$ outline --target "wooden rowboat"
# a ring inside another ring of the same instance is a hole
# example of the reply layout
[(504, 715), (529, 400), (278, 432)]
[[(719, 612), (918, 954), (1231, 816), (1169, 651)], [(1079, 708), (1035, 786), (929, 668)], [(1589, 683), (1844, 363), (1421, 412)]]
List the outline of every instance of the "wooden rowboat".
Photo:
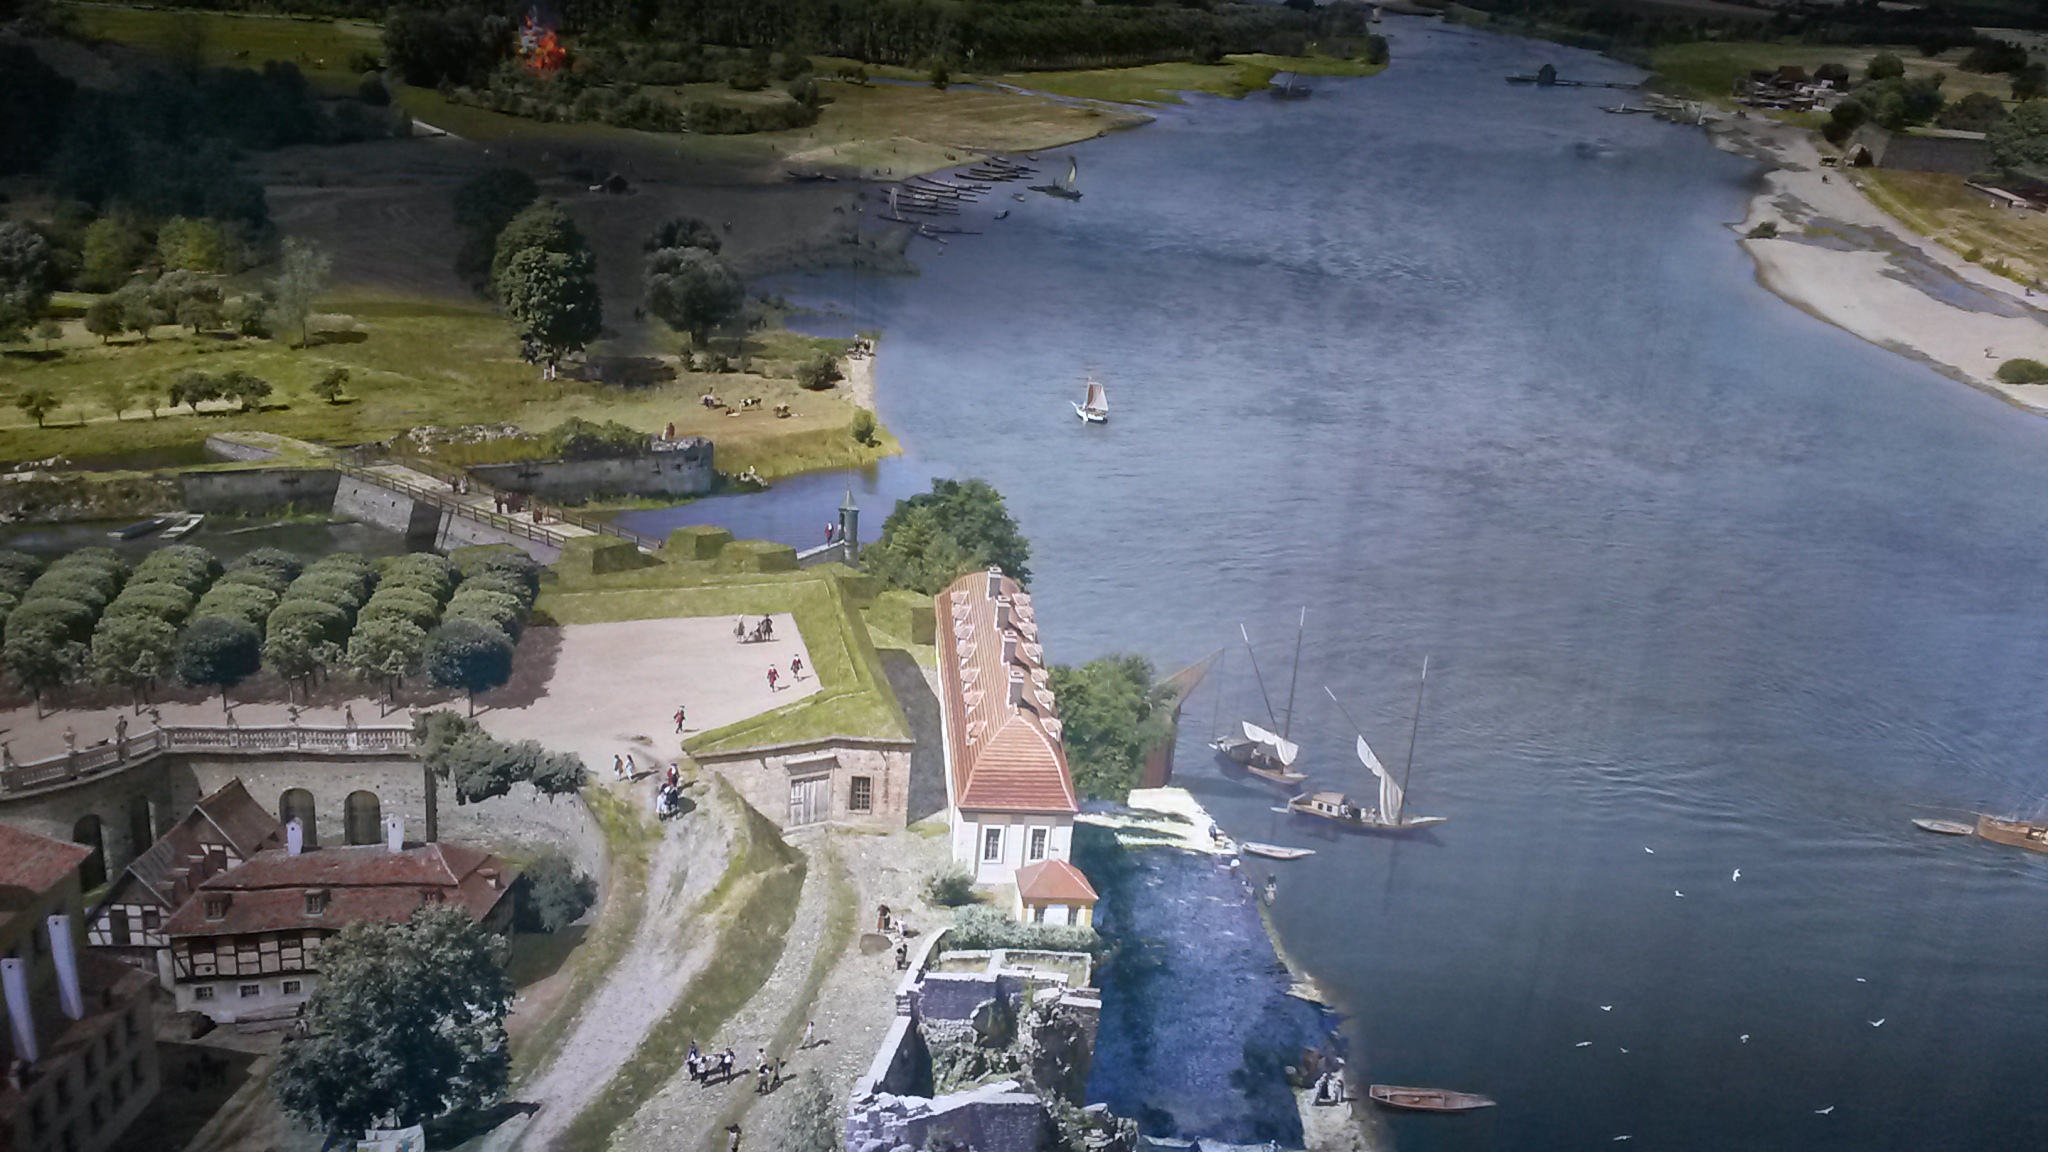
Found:
[(1973, 834), (1976, 830), (1972, 825), (1957, 821), (1928, 818), (1913, 818), (1912, 823), (1923, 830), (1934, 833), (1956, 836), (1968, 836)]
[(2048, 824), (2039, 824), (1980, 815), (1976, 828), (1978, 834), (1988, 840), (2040, 852), (2048, 852)]
[(1298, 859), (1314, 854), (1315, 850), (1311, 849), (1289, 847), (1257, 842), (1246, 841), (1240, 844), (1241, 852), (1278, 860), (1291, 860)]
[(1384, 1106), (1403, 1110), (1451, 1113), (1470, 1111), (1497, 1105), (1493, 1099), (1480, 1095), (1440, 1089), (1396, 1086), (1375, 1084), (1370, 1086), (1368, 1094), (1370, 1098)]

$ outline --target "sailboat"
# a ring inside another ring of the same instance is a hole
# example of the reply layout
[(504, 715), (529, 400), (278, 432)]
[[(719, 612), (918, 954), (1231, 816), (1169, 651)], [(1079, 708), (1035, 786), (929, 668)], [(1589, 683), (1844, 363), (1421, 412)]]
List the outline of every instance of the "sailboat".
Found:
[[(1290, 799), (1287, 806), (1290, 812), (1329, 820), (1345, 827), (1368, 831), (1403, 832), (1446, 822), (1447, 817), (1411, 815), (1405, 812), (1406, 783), (1411, 769), (1422, 699), (1419, 687), (1407, 762), (1404, 766), (1403, 783), (1397, 783), (1372, 750), (1361, 731), (1356, 734), (1356, 756), (1378, 781), (1377, 806), (1368, 807), (1339, 792), (1303, 793)], [(1326, 691), (1349, 721), (1349, 714), (1326, 685)], [(1426, 686), (1427, 663), (1426, 659), (1422, 679)]]
[(1273, 98), (1283, 100), (1301, 99), (1310, 96), (1313, 90), (1309, 85), (1299, 83), (1297, 74), (1290, 72), (1285, 74), (1286, 78), (1282, 86), (1270, 89)]
[[(1291, 790), (1307, 779), (1306, 775), (1293, 767), (1301, 749), (1290, 738), (1295, 682), (1298, 672), (1302, 633), (1305, 629), (1305, 607), (1299, 624), (1293, 676), (1290, 681), (1287, 710), (1288, 717), (1278, 734), (1247, 721), (1240, 721), (1242, 736), (1224, 736), (1212, 741), (1210, 746), (1227, 759), (1253, 776)], [(1246, 630), (1239, 625), (1267, 709), (1269, 722), (1273, 720), (1272, 708)]]
[(1085, 398), (1084, 402), (1071, 402), (1077, 415), (1084, 423), (1105, 424), (1109, 415), (1105, 387), (1091, 377), (1087, 381)]
[(1069, 170), (1063, 182), (1034, 186), (1030, 186), (1029, 190), (1041, 192), (1059, 198), (1069, 200), (1079, 200), (1082, 194), (1077, 188), (1078, 166), (1076, 160), (1069, 156)]

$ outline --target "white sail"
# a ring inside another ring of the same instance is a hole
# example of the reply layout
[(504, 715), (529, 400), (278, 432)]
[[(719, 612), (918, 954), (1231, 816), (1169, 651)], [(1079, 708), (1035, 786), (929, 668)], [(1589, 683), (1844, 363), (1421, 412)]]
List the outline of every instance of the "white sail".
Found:
[(1283, 766), (1291, 766), (1299, 753), (1299, 746), (1280, 736), (1246, 721), (1241, 723), (1245, 735), (1249, 740), (1268, 747)]
[(1404, 798), (1403, 790), (1393, 780), (1390, 773), (1379, 761), (1363, 737), (1358, 736), (1356, 750), (1360, 760), (1379, 780), (1379, 808), (1382, 819), (1387, 822), (1394, 823), (1399, 821)]
[(1070, 156), (1069, 161), (1069, 171), (1066, 177), (1064, 185), (1068, 190), (1074, 189), (1077, 180), (1078, 168), (1076, 160)]
[(899, 205), (899, 188), (892, 185), (888, 191), (890, 214), (894, 216), (901, 216), (901, 211)]
[(1106, 391), (1103, 385), (1091, 379), (1088, 383), (1084, 407), (1090, 410), (1105, 413), (1107, 409)]

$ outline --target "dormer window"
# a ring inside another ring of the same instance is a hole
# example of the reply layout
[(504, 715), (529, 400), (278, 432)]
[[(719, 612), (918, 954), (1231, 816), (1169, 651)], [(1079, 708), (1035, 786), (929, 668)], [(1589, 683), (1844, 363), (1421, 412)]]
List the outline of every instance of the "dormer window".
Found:
[(330, 897), (329, 889), (307, 889), (304, 895), (304, 907), (306, 916), (322, 916), (328, 908)]
[(230, 897), (226, 894), (209, 894), (203, 897), (203, 913), (206, 920), (217, 921), (225, 918), (230, 906)]
[(421, 894), (423, 903), (432, 905), (443, 903), (445, 894), (439, 888), (428, 888), (422, 890)]

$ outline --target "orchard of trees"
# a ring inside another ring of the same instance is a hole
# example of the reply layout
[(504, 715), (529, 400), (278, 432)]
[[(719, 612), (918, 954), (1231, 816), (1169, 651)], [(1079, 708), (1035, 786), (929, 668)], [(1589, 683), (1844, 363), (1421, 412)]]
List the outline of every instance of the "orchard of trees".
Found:
[(464, 550), (459, 561), (421, 552), (374, 561), (353, 553), (334, 553), (309, 565), (292, 553), (272, 548), (256, 549), (227, 567), (204, 548), (181, 544), (158, 549), (132, 567), (108, 547), (83, 548), (49, 564), (20, 552), (0, 552), (0, 665), (40, 702), (50, 690), (86, 680), (126, 687), (139, 706), (157, 685), (172, 680), (225, 693), (266, 666), (301, 693), (325, 677), (349, 673), (394, 695), (405, 677), (423, 672), (431, 683), (476, 695), (508, 681), (515, 645), (538, 591), (538, 568), (522, 553), (492, 549)]

